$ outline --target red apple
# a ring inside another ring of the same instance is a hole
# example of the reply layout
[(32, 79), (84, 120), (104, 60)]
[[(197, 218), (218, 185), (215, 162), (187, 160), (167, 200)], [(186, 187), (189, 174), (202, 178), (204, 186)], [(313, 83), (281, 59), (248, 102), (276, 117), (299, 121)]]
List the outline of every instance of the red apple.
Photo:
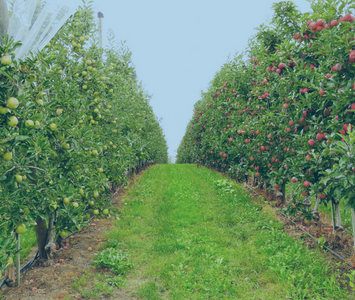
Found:
[(332, 20), (330, 23), (331, 26), (333, 27), (338, 25), (338, 21), (336, 20)]
[(317, 141), (321, 141), (324, 137), (325, 136), (321, 133), (318, 133), (316, 136)]
[(309, 146), (314, 146), (315, 142), (314, 140), (309, 140), (308, 142)]

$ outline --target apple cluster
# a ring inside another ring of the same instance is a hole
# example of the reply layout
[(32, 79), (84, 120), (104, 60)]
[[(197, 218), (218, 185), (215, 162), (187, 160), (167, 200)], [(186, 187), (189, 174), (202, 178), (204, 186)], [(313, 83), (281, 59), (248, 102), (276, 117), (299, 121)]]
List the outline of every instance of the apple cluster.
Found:
[(99, 218), (108, 217), (114, 213), (111, 194), (126, 181), (127, 173), (134, 168), (151, 163), (167, 163), (167, 147), (164, 135), (149, 103), (149, 97), (137, 81), (129, 50), (110, 48), (103, 50), (97, 48), (94, 15), (90, 7), (83, 6), (62, 28), (41, 52), (22, 61), (16, 59), (14, 49), (19, 46), (18, 42), (4, 38), (4, 44), (0, 46), (1, 67), (0, 106), (0, 273), (14, 249), (14, 239), (10, 232), (25, 233), (26, 227), (34, 226), (39, 242), (40, 255), (45, 258), (44, 245), (48, 242), (53, 242), (87, 225), (87, 220), (94, 215)]
[[(256, 176), (261, 184), (281, 192), (285, 198), (285, 185), (290, 182), (294, 185), (293, 191), (304, 197), (316, 195), (317, 204), (328, 201), (339, 203), (340, 198), (355, 208), (355, 201), (345, 189), (353, 189), (355, 182), (355, 153), (349, 142), (355, 122), (355, 35), (354, 17), (342, 1), (328, 1), (320, 6), (314, 5), (313, 11), (303, 14), (290, 2), (282, 2), (274, 5), (274, 15), (270, 25), (260, 28), (246, 52), (252, 57), (246, 61), (240, 55), (222, 67), (213, 80), (209, 91), (202, 93), (202, 99), (195, 104), (193, 117), (178, 149), (178, 162), (202, 165), (224, 172), (235, 178), (243, 180), (250, 175)], [(341, 169), (343, 178), (334, 176)], [(344, 15), (338, 12), (344, 10)], [(342, 153), (339, 147), (344, 148)]]

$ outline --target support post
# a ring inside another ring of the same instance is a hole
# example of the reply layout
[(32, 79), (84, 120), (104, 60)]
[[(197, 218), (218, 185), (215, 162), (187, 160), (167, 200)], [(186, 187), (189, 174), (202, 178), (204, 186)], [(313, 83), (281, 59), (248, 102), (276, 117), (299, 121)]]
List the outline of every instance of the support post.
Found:
[[(16, 279), (17, 285), (19, 288), (20, 284), (20, 253), (17, 253), (16, 258)], [(20, 236), (17, 232), (16, 234), (17, 244), (17, 250), (20, 250)]]
[(102, 18), (104, 17), (103, 14), (104, 13), (98, 12), (99, 24), (99, 49), (102, 49)]
[[(0, 0), (0, 36), (4, 36), (8, 33), (9, 19), (10, 19), (8, 10), (6, 0)], [(2, 40), (0, 38), (0, 45), (2, 44)]]
[(293, 198), (293, 196), (292, 183), (293, 183), (291, 179), (290, 182), (290, 201), (288, 202), (292, 202)]
[(335, 235), (335, 220), (334, 207), (334, 203), (332, 198), (331, 203), (331, 211), (332, 217), (333, 231), (333, 235)]
[(355, 215), (354, 208), (351, 208), (352, 218), (353, 233), (354, 243), (354, 250), (355, 248)]

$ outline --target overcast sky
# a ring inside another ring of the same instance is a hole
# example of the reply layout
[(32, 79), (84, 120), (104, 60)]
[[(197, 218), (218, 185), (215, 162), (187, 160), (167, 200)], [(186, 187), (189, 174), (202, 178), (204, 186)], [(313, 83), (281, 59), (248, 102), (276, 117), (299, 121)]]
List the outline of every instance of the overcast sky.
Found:
[[(96, 12), (101, 11), (104, 15), (103, 23), (104, 45), (107, 41), (106, 36), (109, 29), (113, 30), (118, 41), (124, 41), (133, 53), (132, 58), (139, 79), (148, 93), (152, 95), (151, 104), (157, 117), (162, 119), (161, 123), (169, 146), (169, 155), (174, 156), (193, 112), (193, 104), (201, 98), (201, 90), (206, 91), (209, 83), (220, 68), (227, 61), (228, 56), (232, 57), (237, 53), (242, 53), (248, 44), (248, 40), (255, 32), (255, 28), (269, 20), (272, 15), (272, 3), (280, 1), (262, 0), (214, 0), (181, 0), (177, 1), (159, 0), (131, 0), (127, 1), (107, 0), (94, 0), (93, 5)], [(295, 0), (294, 2), (302, 12), (310, 11), (310, 3), (305, 0)]]

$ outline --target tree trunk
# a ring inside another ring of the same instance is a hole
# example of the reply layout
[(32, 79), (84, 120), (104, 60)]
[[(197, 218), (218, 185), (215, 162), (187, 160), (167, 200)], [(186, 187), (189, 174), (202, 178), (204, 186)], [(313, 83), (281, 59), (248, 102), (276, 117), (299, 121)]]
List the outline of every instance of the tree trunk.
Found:
[(248, 173), (245, 173), (244, 175), (245, 181), (248, 185)]
[(313, 213), (315, 214), (319, 214), (318, 207), (319, 209), (320, 199), (317, 195), (316, 197), (316, 201)]
[(53, 256), (56, 250), (56, 246), (54, 240), (55, 237), (53, 228), (54, 226), (54, 215), (53, 213), (50, 217), (48, 224), (47, 236), (46, 247), (45, 245), (45, 250), (47, 253), (47, 257), (49, 256)]
[(40, 217), (39, 216), (36, 220), (37, 225), (35, 225), (35, 229), (38, 247), (39, 255), (40, 258), (44, 258), (47, 259), (47, 254), (45, 250), (45, 248), (47, 240), (47, 227), (46, 220)]
[(285, 204), (286, 192), (286, 184), (284, 181), (281, 186), (281, 190), (280, 191), (282, 194), (281, 198), (280, 196), (281, 204)]

